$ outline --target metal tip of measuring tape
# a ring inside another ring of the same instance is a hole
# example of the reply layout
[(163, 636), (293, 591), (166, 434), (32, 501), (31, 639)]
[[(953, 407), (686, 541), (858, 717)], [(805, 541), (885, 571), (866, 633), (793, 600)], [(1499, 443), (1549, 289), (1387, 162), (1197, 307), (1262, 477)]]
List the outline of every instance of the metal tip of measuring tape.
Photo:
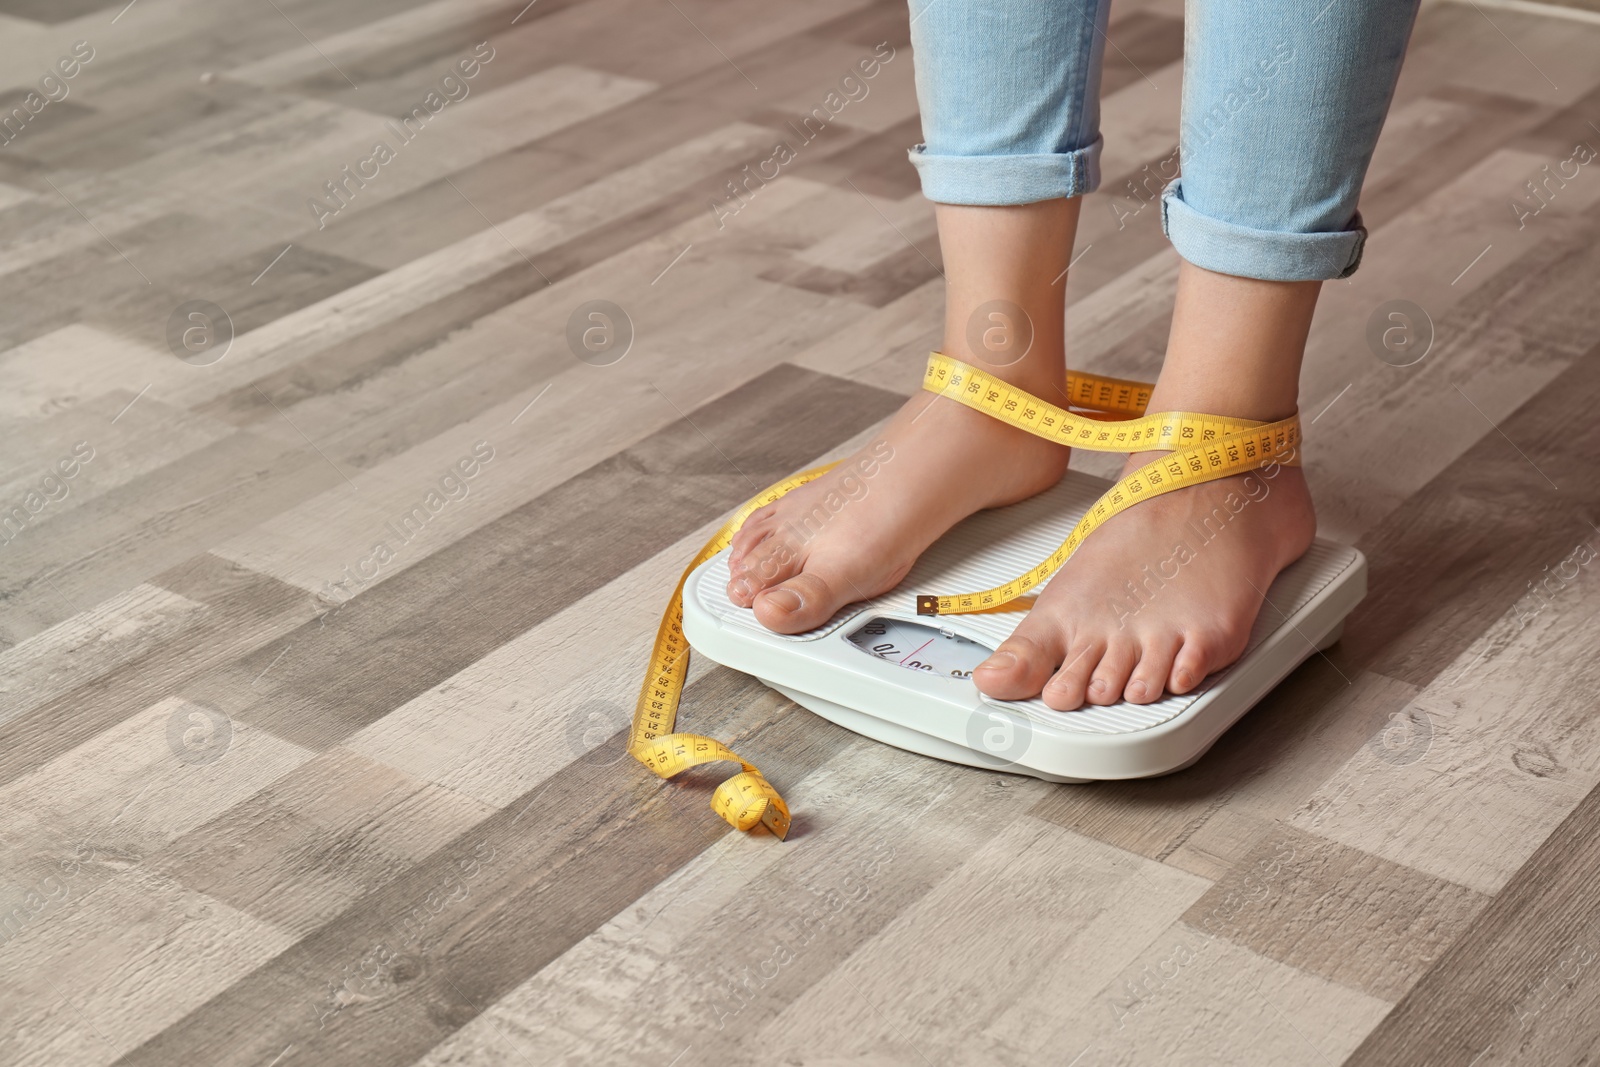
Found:
[(790, 817), (786, 814), (779, 812), (764, 816), (762, 821), (773, 834), (781, 841), (785, 841), (791, 826)]
[(916, 610), (918, 615), (934, 616), (939, 614), (938, 597), (933, 595), (918, 595), (916, 599)]

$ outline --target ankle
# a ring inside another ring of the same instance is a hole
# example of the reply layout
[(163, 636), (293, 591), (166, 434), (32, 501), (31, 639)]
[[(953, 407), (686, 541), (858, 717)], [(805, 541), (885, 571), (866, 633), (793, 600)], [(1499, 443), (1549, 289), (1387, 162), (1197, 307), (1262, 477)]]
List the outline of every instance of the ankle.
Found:
[(1150, 411), (1185, 410), (1250, 420), (1277, 421), (1296, 412), (1300, 366), (1321, 283), (1264, 281), (1214, 273), (1185, 262), (1180, 266), (1179, 285), (1166, 358), (1151, 403)]
[(1168, 375), (1164, 370), (1152, 394), (1147, 411), (1151, 414), (1173, 411), (1182, 411), (1257, 422), (1274, 422), (1289, 418), (1298, 412), (1297, 383), (1249, 378), (1240, 374), (1218, 371), (1203, 375)]
[(1063, 405), (1066, 400), (1065, 384), (1066, 372), (1064, 350), (1059, 340), (1047, 345), (1035, 344), (1027, 353), (1011, 362), (984, 351), (973, 352), (969, 346), (948, 336), (940, 352), (949, 357), (966, 363), (992, 377), (1049, 402)]

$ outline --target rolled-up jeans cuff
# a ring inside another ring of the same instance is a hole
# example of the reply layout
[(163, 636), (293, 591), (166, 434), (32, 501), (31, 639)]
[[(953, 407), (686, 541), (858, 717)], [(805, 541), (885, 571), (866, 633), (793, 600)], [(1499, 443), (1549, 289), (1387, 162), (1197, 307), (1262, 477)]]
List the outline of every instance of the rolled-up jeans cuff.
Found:
[(1095, 190), (1100, 182), (1100, 159), (1102, 141), (1099, 137), (1090, 146), (1062, 153), (975, 156), (941, 155), (926, 152), (926, 145), (916, 145), (907, 154), (919, 173), (924, 196), (935, 203), (992, 206), (1028, 204), (1051, 199), (1079, 196)]
[(1357, 212), (1345, 231), (1309, 233), (1263, 230), (1227, 222), (1200, 213), (1181, 198), (1181, 178), (1168, 185), (1162, 196), (1162, 227), (1178, 254), (1190, 263), (1214, 272), (1271, 281), (1306, 281), (1346, 278), (1355, 272), (1360, 262), (1367, 233)]

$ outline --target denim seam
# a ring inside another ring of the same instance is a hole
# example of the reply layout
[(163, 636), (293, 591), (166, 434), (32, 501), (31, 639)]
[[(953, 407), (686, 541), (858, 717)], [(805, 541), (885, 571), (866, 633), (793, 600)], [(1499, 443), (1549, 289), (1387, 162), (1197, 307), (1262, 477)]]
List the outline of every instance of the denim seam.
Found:
[[(1312, 233), (1261, 230), (1206, 215), (1181, 199), (1181, 176), (1166, 187), (1161, 198), (1163, 232), (1186, 261), (1215, 272), (1266, 280), (1289, 281), (1343, 279), (1353, 274), (1361, 262), (1367, 233), (1358, 211), (1343, 230)], [(1174, 218), (1173, 203), (1181, 203), (1185, 211)]]
[(1070, 152), (980, 156), (938, 155), (927, 153), (925, 143), (914, 146), (907, 155), (919, 172), (925, 197), (935, 202), (994, 206), (1032, 203), (1055, 198), (1080, 196), (1093, 190), (1095, 173), (1092, 161), (1104, 144), (1098, 136), (1092, 144)]

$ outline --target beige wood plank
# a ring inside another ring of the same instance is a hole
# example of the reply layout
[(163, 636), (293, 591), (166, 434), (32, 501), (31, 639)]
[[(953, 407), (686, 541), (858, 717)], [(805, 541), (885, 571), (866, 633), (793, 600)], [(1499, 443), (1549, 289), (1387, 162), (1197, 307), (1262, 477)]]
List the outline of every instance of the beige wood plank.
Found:
[(507, 0), (433, 0), (427, 3), (415, 5), (384, 18), (365, 21), (361, 25), (277, 52), (232, 68), (227, 72), (229, 77), (267, 88), (278, 88), (327, 73), (330, 63), (340, 66), (353, 65), (366, 58), (453, 30), (462, 24), (507, 8)]
[(187, 629), (205, 610), (204, 606), (157, 586), (141, 584), (0, 652), (0, 724), (73, 688), (89, 682), (139, 657)]
[(65, 479), (66, 494), (49, 502), (44, 512), (52, 516), (74, 510), (98, 496), (234, 433), (234, 428), (203, 416), (173, 409), (146, 390), (114, 388), (65, 407), (53, 414), (36, 419), (19, 419), (0, 426), (0, 454), (5, 458), (0, 480), (0, 500), (20, 503), (29, 491), (42, 489), (46, 474), (62, 475), (62, 463), (75, 472)]
[(340, 747), (321, 753), (168, 845), (146, 862), (150, 870), (232, 906), (281, 930), (304, 936), (488, 817), (495, 809), (436, 785), (419, 781)]
[(1385, 1015), (1387, 1003), (1253, 953), (1179, 922), (1157, 935), (1090, 1005), (1067, 1005), (1064, 1010), (1041, 1006), (1037, 1012), (1053, 1014), (1054, 1030), (1045, 1049), (1084, 1050), (1084, 1064), (1142, 1065), (1152, 1063), (1244, 1063), (1290, 1067), (1341, 1062)]
[(187, 1012), (292, 943), (293, 937), (217, 900), (135, 867), (108, 881), (77, 901), (63, 918), (37, 926), (6, 945), (0, 966), (0, 985), (6, 988), (8, 1026), (0, 1036), (0, 1057), (10, 1064), (44, 1067), (108, 1063), (166, 1027), (181, 1021)]
[[(459, 109), (451, 118), (453, 126), (478, 132), (484, 148), (479, 157), (513, 149), (627, 103), (658, 89), (656, 83), (573, 65), (559, 65), (487, 91), (474, 92), (459, 104)], [(475, 159), (450, 159), (452, 170)]]
[(933, 1056), (958, 1045), (968, 1030), (1034, 1053), (1050, 1047), (1066, 1061), (1082, 1050), (1052, 1043), (1062, 1017), (1087, 1004), (1207, 887), (1202, 880), (1078, 836), (1052, 824), (1023, 816), (993, 835), (956, 870), (899, 914), (881, 933), (857, 947), (829, 976), (761, 1029), (761, 1042), (785, 1053), (803, 1049), (837, 1055), (907, 1043)]
[[(474, 109), (471, 95), (457, 108), (449, 103), (413, 135), (414, 142), (401, 139), (378, 115), (304, 99), (195, 145), (183, 144), (121, 169), (122, 176), (160, 188), (203, 189), (216, 196), (252, 202), (282, 219), (286, 225), (315, 229), (337, 224), (342, 213), (319, 217), (307, 208), (308, 199), (317, 198), (334, 208), (324, 183), (340, 179), (341, 169), (373, 156), (375, 143), (388, 144), (392, 155), (371, 181), (359, 181), (349, 194), (350, 213), (407, 192), (482, 159), (614, 107), (651, 89), (650, 83), (590, 72), (580, 74), (569, 68), (530, 78), (538, 95), (511, 95), (521, 105), (510, 110), (516, 126), (499, 121), (492, 136), (485, 134), (481, 121), (469, 122), (471, 114), (484, 115), (482, 104)], [(421, 104), (429, 89), (419, 88), (416, 103)]]
[(1425, 87), (1450, 83), (1552, 105), (1567, 105), (1595, 86), (1600, 76), (1593, 62), (1594, 49), (1600, 41), (1600, 27), (1501, 9), (1487, 13), (1456, 3), (1428, 4), (1420, 14), (1401, 82)]
[(0, 802), (8, 812), (31, 815), (51, 833), (47, 839), (8, 841), (12, 855), (51, 853), (83, 840), (97, 848), (138, 858), (187, 832), (307, 760), (312, 753), (220, 712), (171, 696), (114, 725), (35, 770), (0, 787)]
[(35, 199), (36, 194), (28, 189), (6, 183), (0, 183), (0, 210), (4, 210), (25, 202)]
[(195, 371), (168, 352), (104, 332), (90, 325), (74, 324), (0, 353), (0, 372), (5, 374), (7, 386), (0, 398), (0, 417), (11, 419), (41, 419), (118, 389), (135, 394), (152, 381), (164, 384), (181, 379), (183, 370)]
[(301, 592), (203, 554), (155, 577), (150, 583), (207, 606), (183, 641), (158, 646), (120, 667), (84, 683), (0, 725), (0, 782), (14, 782), (159, 702), (200, 673), (242, 656), (316, 614), (315, 607)]
[[(835, 123), (853, 129), (880, 134), (918, 114), (911, 48), (892, 44), (879, 55), (875, 46), (865, 48), (853, 42), (836, 41), (816, 49), (807, 59), (808, 85), (768, 105), (794, 118), (795, 126), (801, 128), (801, 120), (818, 108), (829, 111), (824, 102), (831, 92), (846, 102), (837, 114), (830, 114), (828, 125)], [(801, 136), (792, 129), (779, 129), (791, 146), (804, 153)], [(858, 66), (863, 60), (878, 64), (878, 73), (865, 79)], [(841, 81), (848, 76), (855, 80), (841, 87)]]
[[(1254, 847), (1257, 840), (1245, 836), (1252, 825), (1266, 827), (1293, 814), (1339, 766), (1412, 698), (1416, 688), (1314, 656), (1232, 727), (1193, 768), (1157, 779), (1101, 783), (1051, 792), (1033, 810), (1031, 814), (1140, 855), (1163, 860), (1207, 878), (1220, 877)], [(1226, 812), (1226, 821), (1213, 827), (1211, 822)]]
[(1123, 195), (1121, 181), (1148, 161), (1164, 157), (1178, 142), (1183, 63), (1179, 60), (1148, 72), (1149, 79), (1138, 78), (1102, 99), (1101, 126), (1105, 142), (1101, 159), (1101, 169), (1107, 195)]
[(1394, 731), (1394, 744), (1363, 748), (1331, 777), (1292, 822), (1340, 842), (1488, 894), (1496, 893), (1600, 778), (1600, 734), (1586, 697), (1600, 682), (1592, 651), (1600, 637), (1600, 587), (1581, 569), (1581, 579), (1563, 587), (1561, 602), (1535, 615), (1513, 607), (1426, 688), (1387, 729)]
[(864, 199), (844, 189), (829, 197), (837, 211), (850, 217), (852, 224), (799, 251), (796, 258), (821, 267), (853, 274), (867, 271), (887, 257), (902, 252), (910, 241), (914, 245), (928, 245), (930, 252), (937, 247), (932, 205), (918, 194), (901, 202), (868, 196)]
[[(412, 1062), (596, 929), (731, 829), (707, 810), (705, 792), (654, 778), (636, 767), (581, 762), (572, 764), (551, 787), (496, 815), (460, 840), (412, 869), (200, 1006), (180, 1027), (170, 1027), (128, 1056), (129, 1063), (216, 1062), (251, 1064), (269, 1059), (291, 1042), (319, 1063)], [(855, 740), (831, 725), (803, 730), (783, 699), (748, 678), (719, 670), (697, 685), (698, 694), (721, 713), (710, 727), (736, 745), (764, 751), (768, 769), (781, 780), (798, 781)], [(365, 997), (360, 1011), (341, 1011), (325, 1029), (300, 1007), (301, 998), (325, 990), (330, 979), (363, 967), (376, 963), (373, 979), (350, 990)], [(399, 922), (426, 907), (410, 934)]]
[(1445, 1056), (1475, 1058), (1486, 1067), (1517, 1063), (1581, 1063), (1592, 1046), (1597, 990), (1595, 963), (1596, 917), (1586, 889), (1599, 869), (1596, 795), (1591, 793), (1551, 836), (1350, 1059), (1351, 1064), (1419, 1064)]

